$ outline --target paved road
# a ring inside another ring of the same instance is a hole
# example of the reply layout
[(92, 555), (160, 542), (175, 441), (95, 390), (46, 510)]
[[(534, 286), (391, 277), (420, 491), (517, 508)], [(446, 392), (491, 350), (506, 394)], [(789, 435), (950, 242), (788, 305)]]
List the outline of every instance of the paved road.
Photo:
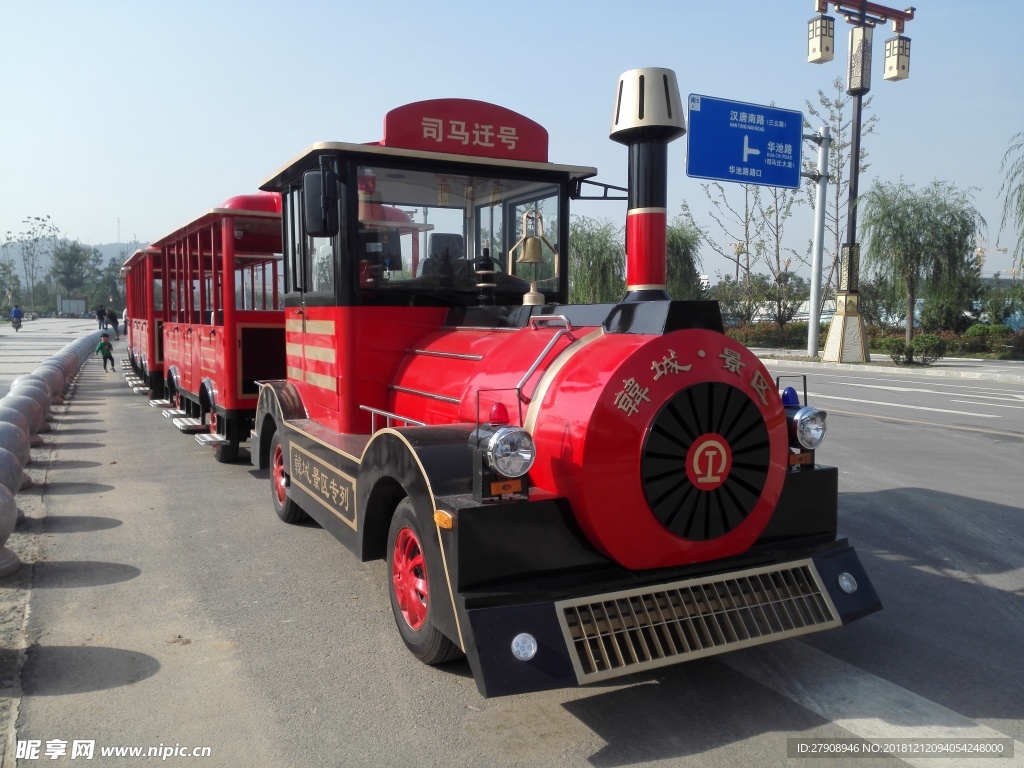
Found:
[[(212, 747), (212, 756), (194, 762), (211, 766), (463, 765), (467, 766), (812, 765), (787, 758), (787, 738), (1010, 737), (1017, 757), (990, 765), (1024, 765), (1024, 671), (1020, 662), (1020, 637), (1024, 635), (1024, 547), (1020, 503), (1021, 413), (1009, 407), (1024, 389), (1009, 382), (985, 382), (965, 396), (954, 387), (977, 385), (944, 377), (940, 385), (910, 374), (776, 365), (772, 373), (808, 373), (812, 400), (830, 409), (830, 436), (820, 458), (841, 467), (840, 524), (859, 550), (887, 609), (841, 630), (689, 664), (605, 686), (488, 700), (480, 699), (464, 662), (439, 671), (415, 663), (398, 640), (387, 603), (382, 563), (358, 564), (333, 538), (314, 526), (285, 527), (271, 512), (268, 481), (243, 463), (223, 467), (93, 359), (84, 368), (75, 399), (57, 412), (57, 427), (29, 469), (39, 487), (18, 497), (30, 520), (11, 542), (32, 566), (0, 586), (0, 600), (31, 600), (19, 644), (0, 644), (0, 680), (19, 667), (21, 687), (3, 690), (17, 705), (17, 739), (93, 740), (100, 745)], [(828, 766), (879, 764), (875, 759), (828, 759)], [(2, 768), (38, 765), (6, 753)], [(98, 757), (96, 765), (126, 765), (137, 761)], [(934, 760), (905, 755), (907, 765), (935, 765)], [(76, 765), (67, 755), (47, 764)]]

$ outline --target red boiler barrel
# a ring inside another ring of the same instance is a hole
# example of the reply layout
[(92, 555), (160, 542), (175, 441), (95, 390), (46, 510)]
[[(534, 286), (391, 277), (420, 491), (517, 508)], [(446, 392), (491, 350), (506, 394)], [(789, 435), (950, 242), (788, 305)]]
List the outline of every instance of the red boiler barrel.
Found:
[(718, 332), (685, 329), (659, 337), (594, 333), (565, 353), (542, 381), (525, 421), (537, 444), (537, 460), (530, 474), (533, 484), (569, 498), (577, 520), (591, 542), (614, 561), (633, 569), (665, 567), (735, 556), (749, 549), (769, 522), (782, 490), (788, 459), (788, 433), (783, 406), (768, 371), (749, 350)]

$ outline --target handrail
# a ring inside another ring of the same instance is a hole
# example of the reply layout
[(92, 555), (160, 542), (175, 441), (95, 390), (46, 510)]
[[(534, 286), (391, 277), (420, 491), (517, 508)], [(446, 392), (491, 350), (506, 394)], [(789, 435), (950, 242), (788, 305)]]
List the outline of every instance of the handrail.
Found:
[(526, 403), (531, 402), (531, 398), (523, 394), (523, 387), (539, 367), (541, 363), (561, 337), (567, 336), (571, 342), (576, 340), (572, 333), (572, 324), (564, 315), (544, 315), (530, 318), (530, 326), (537, 331), (537, 323), (557, 320), (561, 320), (565, 327), (554, 334), (538, 357), (526, 372), (516, 387), (520, 400)]
[(390, 428), (395, 421), (401, 422), (405, 425), (420, 426), (426, 426), (425, 422), (405, 417), (380, 409), (360, 404), (359, 408), (371, 414), (371, 433), (377, 433), (377, 416), (385, 418), (385, 428)]

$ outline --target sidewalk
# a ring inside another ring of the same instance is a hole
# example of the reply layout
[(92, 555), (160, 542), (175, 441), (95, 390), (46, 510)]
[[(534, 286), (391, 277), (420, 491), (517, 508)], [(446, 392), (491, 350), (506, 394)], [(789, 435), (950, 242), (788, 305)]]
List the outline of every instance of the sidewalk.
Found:
[(871, 372), (898, 373), (899, 375), (995, 381), (1020, 384), (1024, 384), (1024, 361), (959, 358), (943, 358), (927, 366), (896, 366), (887, 355), (875, 354), (868, 363), (828, 363), (806, 359), (806, 350), (751, 348), (766, 366), (781, 366), (807, 368), (817, 368), (821, 370), (845, 370)]

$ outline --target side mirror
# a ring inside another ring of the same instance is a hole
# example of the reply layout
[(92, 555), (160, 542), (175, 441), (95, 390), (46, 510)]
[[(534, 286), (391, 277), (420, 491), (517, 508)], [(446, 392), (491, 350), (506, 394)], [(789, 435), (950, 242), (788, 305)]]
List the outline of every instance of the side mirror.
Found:
[(326, 168), (321, 169), (306, 171), (303, 175), (304, 221), (306, 233), (312, 237), (335, 237), (339, 231), (338, 203), (339, 199), (337, 173)]

